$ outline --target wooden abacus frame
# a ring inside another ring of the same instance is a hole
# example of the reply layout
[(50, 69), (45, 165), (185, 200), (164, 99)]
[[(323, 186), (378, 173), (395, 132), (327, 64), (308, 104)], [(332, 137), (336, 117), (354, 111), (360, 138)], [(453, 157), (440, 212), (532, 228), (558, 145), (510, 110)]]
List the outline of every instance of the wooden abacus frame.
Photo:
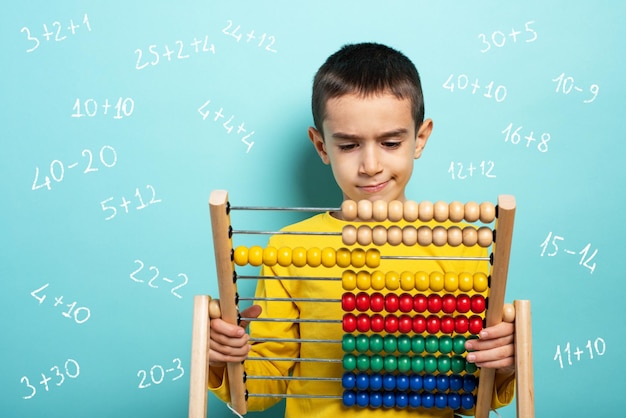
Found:
[[(237, 324), (239, 320), (234, 265), (232, 255), (232, 232), (229, 215), (230, 208), (227, 191), (217, 190), (212, 192), (209, 201), (211, 215), (220, 301), (219, 306), (206, 295), (197, 295), (194, 299), (189, 407), (189, 418), (203, 418), (207, 416), (209, 361), (210, 318), (220, 317), (231, 324)], [(517, 416), (521, 418), (534, 418), (534, 392), (532, 362), (532, 344), (530, 302), (526, 300), (514, 301), (514, 312), (505, 311), (504, 301), (515, 212), (515, 200), (513, 196), (502, 195), (498, 197), (497, 212), (497, 243), (493, 242), (493, 260), (490, 273), (491, 281), (489, 292), (489, 308), (486, 312), (485, 323), (487, 327), (495, 325), (504, 319), (510, 322), (515, 322), (515, 345)], [(247, 413), (243, 363), (227, 363), (228, 376), (241, 376), (241, 379), (233, 378), (229, 379), (232, 409), (241, 414)], [(479, 418), (487, 418), (489, 413), (496, 369), (482, 368), (476, 397), (475, 416)]]

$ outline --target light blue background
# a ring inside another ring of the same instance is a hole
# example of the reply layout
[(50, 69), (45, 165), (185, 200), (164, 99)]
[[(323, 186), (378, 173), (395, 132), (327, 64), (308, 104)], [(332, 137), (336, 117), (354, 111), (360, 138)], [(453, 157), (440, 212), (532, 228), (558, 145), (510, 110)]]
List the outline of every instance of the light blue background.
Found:
[[(311, 121), (309, 100), (312, 76), (328, 55), (347, 42), (372, 41), (387, 43), (407, 53), (421, 71), (428, 115), (436, 127), (407, 192), (412, 200), (494, 200), (500, 193), (515, 194), (518, 206), (507, 298), (533, 300), (536, 416), (614, 416), (622, 409), (623, 341), (620, 307), (625, 289), (620, 260), (623, 255), (624, 119), (625, 8), (621, 2), (503, 2), (365, 1), (266, 2), (222, 1), (130, 2), (110, 1), (15, 2), (0, 14), (1, 259), (0, 268), (0, 417), (47, 417), (185, 417), (187, 412), (192, 299), (194, 294), (217, 295), (207, 202), (211, 189), (228, 189), (233, 205), (334, 206), (340, 201), (329, 171), (316, 158), (305, 134)], [(481, 86), (477, 91), (444, 88), (445, 81), (463, 74)], [(98, 103), (95, 116), (71, 117), (78, 98), (83, 115), (89, 98)], [(489, 82), (507, 89), (502, 102), (485, 96)], [(546, 153), (522, 138), (532, 132), (537, 139), (549, 133)], [(274, 215), (263, 220), (270, 229), (293, 221), (293, 216)], [(211, 417), (232, 416), (223, 404), (210, 397)], [(518, 145), (505, 141), (504, 130), (510, 123), (523, 136)], [(160, 368), (169, 369), (161, 383), (139, 388), (152, 369), (158, 381)], [(114, 119), (119, 98), (135, 105), (125, 117)], [(563, 74), (574, 80), (568, 95), (552, 80)], [(236, 130), (241, 123), (254, 144), (249, 151)], [(215, 51), (196, 53), (190, 44), (197, 38)], [(147, 205), (153, 189), (158, 201), (138, 211), (137, 190)], [(189, 278), (176, 297), (170, 290), (184, 277)], [(503, 418), (516, 415), (513, 405), (500, 411)], [(89, 152), (98, 171), (87, 173)], [(226, 35), (239, 25), (242, 40)], [(149, 49), (151, 44), (160, 57), (155, 66)], [(279, 409), (248, 416), (278, 416)], [(248, 44), (245, 35), (253, 30), (257, 38)], [(513, 30), (521, 31), (516, 42), (507, 35)], [(102, 208), (116, 204), (115, 217)], [(222, 125), (232, 116), (233, 132)], [(174, 51), (169, 62), (164, 55), (167, 46)], [(212, 120), (221, 107), (225, 119)], [(69, 22), (81, 25), (72, 36)], [(53, 33), (46, 42), (43, 24)], [(50, 185), (32, 191), (49, 177)], [(554, 357), (560, 348), (564, 367)], [(41, 375), (51, 378), (45, 391)], [(483, 174), (480, 163), (494, 168)], [(469, 164), (479, 168), (469, 177)], [(128, 214), (120, 205), (129, 199)]]

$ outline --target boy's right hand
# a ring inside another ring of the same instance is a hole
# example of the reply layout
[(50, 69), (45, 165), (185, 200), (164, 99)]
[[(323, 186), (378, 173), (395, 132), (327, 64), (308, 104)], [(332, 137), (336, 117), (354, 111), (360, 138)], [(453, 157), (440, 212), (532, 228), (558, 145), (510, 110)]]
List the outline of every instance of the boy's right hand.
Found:
[[(226, 362), (241, 362), (245, 360), (250, 350), (249, 337), (245, 330), (249, 321), (243, 321), (238, 325), (230, 324), (219, 318), (215, 318), (210, 320), (209, 365), (212, 367), (224, 367)], [(253, 305), (241, 312), (241, 317), (251, 318), (255, 318), (259, 316), (261, 312), (261, 307), (257, 305)]]

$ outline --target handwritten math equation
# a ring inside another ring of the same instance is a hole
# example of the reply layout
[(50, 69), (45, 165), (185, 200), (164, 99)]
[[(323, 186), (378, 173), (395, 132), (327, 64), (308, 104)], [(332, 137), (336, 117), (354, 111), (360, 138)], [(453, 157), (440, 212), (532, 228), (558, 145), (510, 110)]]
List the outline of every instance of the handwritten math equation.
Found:
[(194, 37), (192, 42), (185, 42), (181, 40), (177, 40), (172, 43), (163, 45), (151, 44), (146, 49), (138, 48), (133, 52), (137, 55), (135, 66), (135, 70), (142, 70), (149, 66), (153, 67), (165, 61), (169, 62), (189, 59), (194, 55), (198, 55), (211, 52), (214, 56), (216, 52), (214, 43), (209, 43), (209, 38), (207, 34), (202, 38)]
[(139, 378), (138, 389), (145, 389), (153, 385), (159, 385), (166, 381), (176, 381), (184, 376), (185, 372), (180, 358), (175, 358), (172, 360), (173, 366), (171, 367), (163, 366), (159, 364), (154, 365), (148, 369), (140, 369), (137, 373), (137, 377)]
[[(230, 134), (240, 135), (240, 141), (247, 145), (246, 153), (249, 153), (255, 141), (248, 141), (255, 133), (253, 130), (248, 132), (245, 126), (245, 122), (240, 122), (232, 113), (227, 119), (226, 117), (230, 113), (224, 113), (224, 108), (220, 106), (218, 111), (213, 110), (212, 120), (216, 123), (221, 123), (221, 125), (229, 136)], [(207, 100), (198, 108), (198, 112), (202, 117), (205, 121), (211, 114), (210, 106), (211, 100)], [(216, 107), (212, 109), (217, 109), (217, 105)]]
[(579, 265), (589, 270), (592, 275), (596, 268), (596, 262), (594, 260), (598, 253), (598, 249), (593, 249), (591, 243), (586, 244), (582, 249), (571, 250), (572, 247), (565, 248), (565, 238), (561, 236), (549, 232), (546, 238), (540, 245), (541, 249), (540, 257), (553, 257), (562, 254), (573, 256), (577, 256), (578, 262)]
[(275, 36), (264, 32), (261, 34), (256, 33), (255, 29), (248, 30), (244, 36), (244, 31), (239, 24), (235, 24), (232, 20), (227, 20), (226, 25), (222, 30), (222, 33), (227, 36), (234, 39), (239, 43), (243, 40), (245, 44), (255, 45), (259, 48), (269, 52), (276, 53), (277, 51), (275, 48), (276, 38)]
[[(149, 206), (162, 202), (161, 198), (157, 198), (156, 188), (149, 184), (144, 187), (148, 190), (148, 193), (143, 192), (139, 187), (135, 188), (134, 194), (130, 196), (130, 200), (126, 196), (112, 196), (105, 199), (100, 202), (100, 207), (107, 215), (104, 220), (108, 221), (116, 217), (118, 213), (129, 214), (130, 212), (130, 208), (134, 208), (137, 211), (143, 210)], [(118, 208), (123, 209), (118, 212)]]
[(189, 280), (187, 275), (184, 273), (177, 274), (176, 279), (174, 279), (161, 275), (157, 266), (150, 266), (146, 267), (145, 263), (139, 259), (135, 259), (133, 262), (139, 266), (129, 275), (130, 279), (138, 283), (144, 283), (149, 287), (155, 289), (160, 288), (161, 281), (170, 285), (170, 293), (181, 300), (184, 297), (178, 293), (178, 290), (187, 285)]
[(483, 160), (478, 163), (472, 162), (461, 162), (451, 161), (447, 172), (450, 174), (452, 180), (465, 180), (470, 178), (479, 177), (487, 178), (489, 179), (496, 178), (496, 174), (494, 173), (495, 163), (490, 160)]
[(31, 53), (38, 49), (43, 42), (60, 42), (65, 40), (82, 32), (91, 32), (91, 27), (88, 15), (85, 13), (81, 20), (77, 20), (76, 22), (72, 19), (67, 22), (53, 21), (49, 27), (47, 22), (42, 24), (42, 34), (38, 30), (32, 29), (32, 30), (27, 26), (22, 27), (19, 31), (25, 35), (26, 39), (29, 43), (29, 48), (25, 49), (27, 53)]
[(37, 388), (32, 382), (37, 383), (47, 392), (50, 390), (50, 387), (60, 387), (65, 383), (67, 379), (76, 379), (80, 374), (80, 367), (77, 361), (71, 358), (66, 360), (62, 368), (56, 364), (47, 371), (41, 373), (41, 379), (39, 382), (35, 382), (35, 379), (31, 379), (27, 376), (21, 376), (20, 383), (25, 385), (27, 393), (21, 397), (26, 400), (31, 399), (38, 393)]
[(594, 354), (596, 358), (602, 356), (606, 353), (606, 343), (604, 339), (598, 336), (593, 342), (589, 339), (583, 347), (578, 346), (574, 347), (569, 341), (562, 348), (560, 344), (556, 347), (555, 354), (553, 360), (558, 362), (561, 369), (562, 369), (566, 366), (573, 366), (574, 361), (579, 362), (585, 359), (594, 360)]
[(515, 145), (522, 144), (526, 146), (526, 148), (531, 148), (531, 143), (539, 152), (544, 153), (548, 152), (548, 144), (551, 139), (551, 135), (548, 133), (541, 133), (540, 137), (535, 137), (535, 132), (532, 130), (524, 130), (523, 126), (519, 125), (514, 125), (513, 123), (509, 123), (509, 125), (500, 133), (504, 134), (504, 141)]
[[(53, 296), (54, 301), (48, 300), (54, 305), (52, 306), (61, 309), (61, 315), (67, 318), (72, 318), (78, 324), (82, 324), (88, 321), (91, 316), (91, 312), (89, 308), (82, 306), (77, 306), (77, 302), (73, 301), (70, 303), (66, 303), (63, 295)], [(46, 283), (46, 284), (34, 290), (30, 293), (39, 303), (41, 306), (46, 300), (48, 295), (47, 292), (50, 283)]]
[[(111, 101), (107, 98), (105, 98), (103, 103), (98, 103), (94, 98), (89, 98), (81, 102), (80, 98), (76, 99), (72, 108), (73, 112), (71, 115), (72, 118), (79, 118), (86, 117), (91, 118), (96, 116), (100, 110), (102, 115), (105, 116), (112, 114), (112, 118), (117, 120), (129, 117), (133, 114), (135, 106), (134, 99), (128, 97), (124, 98), (120, 97), (115, 101)], [(111, 106), (113, 108), (110, 113)]]
[(536, 41), (538, 37), (536, 30), (533, 27), (536, 21), (532, 20), (524, 23), (523, 28), (517, 27), (519, 28), (512, 27), (509, 32), (506, 30), (496, 30), (490, 33), (481, 33), (478, 35), (481, 45), (480, 53), (486, 53), (494, 49), (502, 48), (508, 45), (520, 43), (532, 43)]

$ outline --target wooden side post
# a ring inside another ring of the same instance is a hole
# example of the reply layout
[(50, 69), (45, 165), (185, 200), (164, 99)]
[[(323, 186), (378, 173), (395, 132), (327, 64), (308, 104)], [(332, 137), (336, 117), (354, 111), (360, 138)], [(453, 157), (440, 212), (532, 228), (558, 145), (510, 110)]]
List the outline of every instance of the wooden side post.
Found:
[(515, 346), (516, 380), (517, 412), (517, 418), (534, 418), (534, 390), (532, 348), (532, 334), (530, 301), (526, 300), (518, 300), (514, 302), (516, 312), (515, 325)]
[(205, 295), (197, 295), (194, 297), (192, 331), (192, 348), (191, 353), (190, 376), (189, 408), (188, 413), (188, 418), (206, 418), (207, 414), (208, 386), (208, 371), (210, 327), (209, 322), (209, 311), (210, 297)]

